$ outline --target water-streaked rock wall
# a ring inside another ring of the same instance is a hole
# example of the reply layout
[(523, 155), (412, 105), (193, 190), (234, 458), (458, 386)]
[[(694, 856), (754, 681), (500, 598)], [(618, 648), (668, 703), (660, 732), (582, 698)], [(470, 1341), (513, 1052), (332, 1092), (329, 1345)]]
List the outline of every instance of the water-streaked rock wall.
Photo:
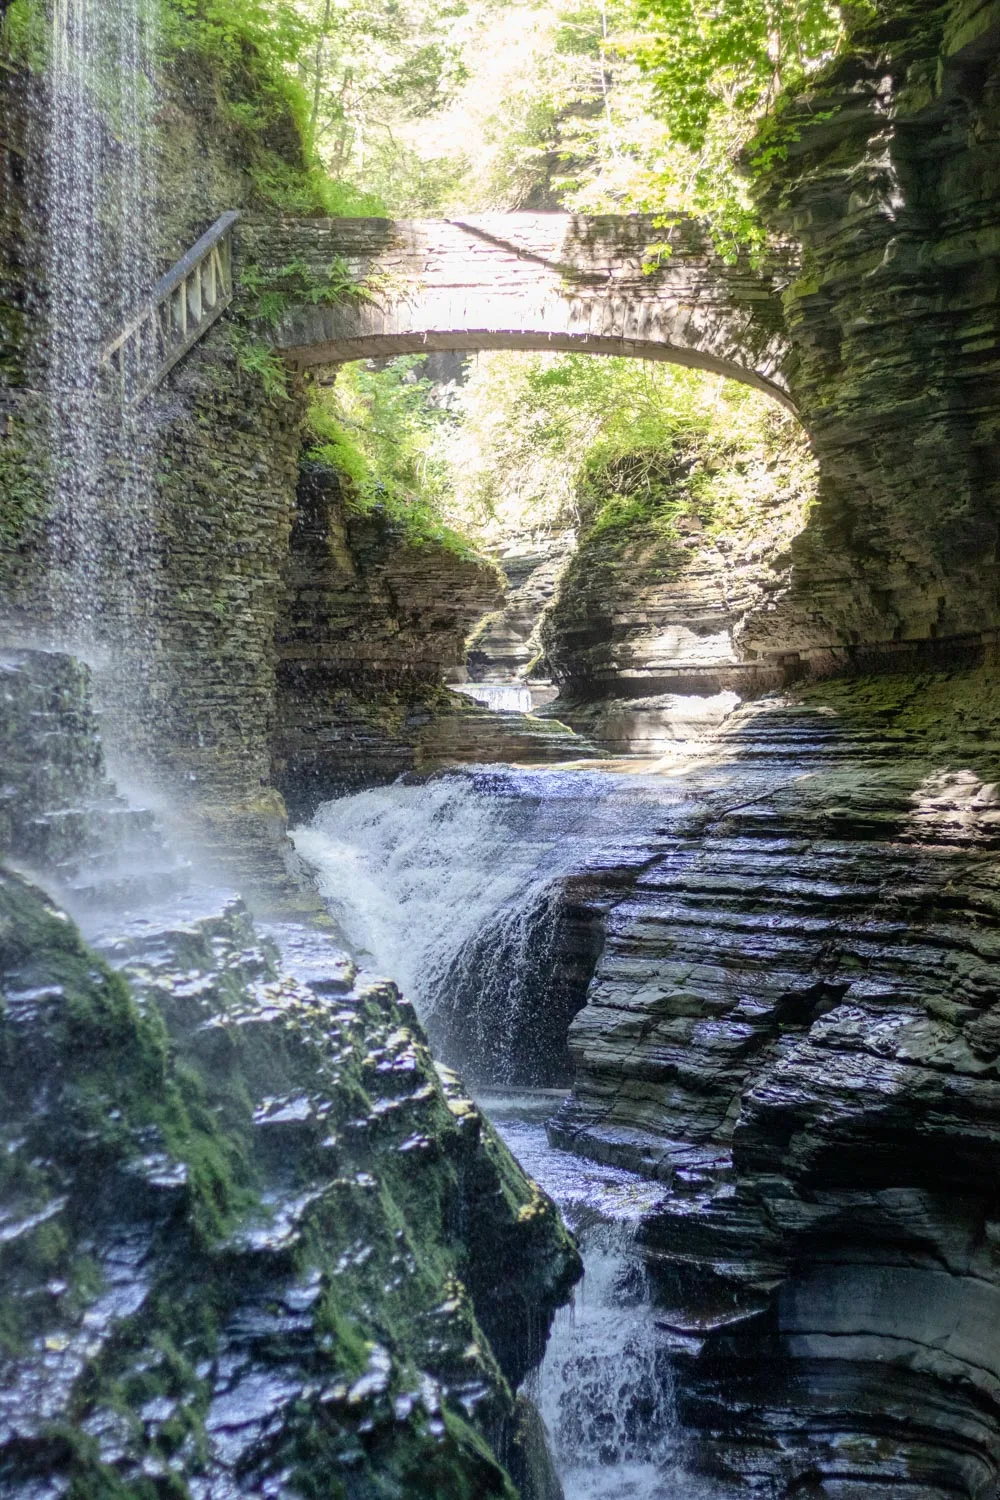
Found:
[[(130, 809), (107, 779), (83, 667), (66, 657), (35, 651), (2, 665), (6, 767), (0, 851), (0, 1485), (16, 1500), (78, 1493), (218, 1500), (227, 1495), (313, 1494), (346, 1475), (356, 1496), (434, 1492), (456, 1497), (549, 1500), (554, 1482), (531, 1405), (511, 1394), (541, 1351), (550, 1317), (578, 1275), (578, 1256), (550, 1201), (525, 1177), (451, 1072), (436, 1070), (415, 1012), (392, 985), (362, 978), (325, 929), (288, 921), (258, 929), (233, 893), (190, 886), (187, 870), (150, 892), (144, 870), (122, 871), (119, 824), (157, 844), (149, 815)], [(68, 888), (66, 860), (87, 855), (93, 866), (84, 936), (62, 908), (7, 864), (12, 855)]]

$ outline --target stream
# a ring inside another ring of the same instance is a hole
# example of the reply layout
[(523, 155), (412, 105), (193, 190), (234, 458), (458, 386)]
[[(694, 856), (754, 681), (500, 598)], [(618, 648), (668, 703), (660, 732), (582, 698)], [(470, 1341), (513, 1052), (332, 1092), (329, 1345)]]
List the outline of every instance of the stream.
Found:
[(569, 1305), (557, 1314), (541, 1365), (529, 1378), (526, 1389), (540, 1409), (567, 1500), (671, 1500), (706, 1495), (683, 1474), (682, 1449), (674, 1409), (669, 1353), (657, 1331), (648, 1277), (635, 1237), (643, 1215), (654, 1208), (663, 1189), (630, 1173), (584, 1160), (549, 1146), (544, 1125), (545, 1102), (527, 1095), (484, 1093), (479, 1100), (522, 1167), (554, 1198), (577, 1236), (584, 1262), (584, 1276)]
[[(687, 806), (683, 788), (668, 778), (590, 770), (475, 767), (416, 785), (401, 782), (327, 803), (294, 837), (350, 941), (373, 969), (392, 975), (412, 998), (448, 1058), (448, 1033), (434, 1026), (447, 1013), (449, 989), (472, 976), (480, 1004), (499, 1009), (504, 1029), (532, 1024), (521, 1008), (539, 929), (531, 918), (563, 881), (583, 872), (643, 864)], [(556, 1090), (506, 1088), (503, 1056), (489, 1058), (491, 1081), (473, 1091), (522, 1166), (555, 1200), (580, 1243), (586, 1271), (570, 1305), (558, 1313), (542, 1363), (526, 1385), (543, 1417), (567, 1500), (725, 1500), (724, 1494), (686, 1476), (673, 1402), (670, 1351), (657, 1325), (650, 1284), (636, 1237), (644, 1215), (655, 1209), (664, 1187), (632, 1173), (577, 1157), (549, 1145), (544, 1121), (560, 1101)]]

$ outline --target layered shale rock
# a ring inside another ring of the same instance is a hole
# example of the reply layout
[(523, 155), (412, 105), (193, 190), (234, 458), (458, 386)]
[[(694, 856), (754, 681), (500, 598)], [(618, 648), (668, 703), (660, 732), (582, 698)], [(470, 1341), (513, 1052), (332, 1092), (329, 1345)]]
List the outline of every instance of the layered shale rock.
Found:
[(260, 930), (235, 895), (194, 887), (148, 813), (132, 810), (107, 778), (85, 668), (63, 655), (24, 651), (2, 664), (4, 770), (0, 852), (56, 881), (85, 913), (87, 940), (49, 896), (4, 862), (0, 878), (0, 1489), (19, 1500), (64, 1496), (177, 1495), (192, 1500), (291, 1494), (490, 1496), (547, 1500), (557, 1492), (531, 1405), (511, 1394), (540, 1353), (551, 1316), (578, 1274), (578, 1257), (551, 1203), (525, 1178), (452, 1074), (436, 1070), (416, 1015), (392, 985), (358, 981), (356, 967), (323, 930), (289, 921)]
[(96, 937), (108, 967), (41, 892), (8, 871), (0, 873), (0, 1043), (6, 1079), (0, 1104), (4, 1189), (0, 1355), (0, 1481), (9, 1496), (116, 1495), (210, 1497), (328, 1493), (515, 1497), (501, 1458), (527, 1469), (512, 1388), (537, 1354), (549, 1317), (576, 1275), (576, 1256), (549, 1201), (528, 1183), (453, 1078), (438, 1078), (414, 1014), (391, 986), (356, 985), (353, 965), (313, 930), (285, 926), (261, 940), (238, 901), (207, 908), (194, 899), (117, 924)]
[(765, 703), (734, 718), (710, 761), (678, 785), (678, 802), (649, 846), (649, 863), (626, 898), (608, 911), (606, 948), (569, 1039), (577, 1067), (575, 1093), (551, 1127), (555, 1142), (661, 1179), (665, 1199), (644, 1230), (665, 1336), (677, 1353), (679, 1416), (693, 1432), (692, 1462), (757, 1496), (992, 1495), (1000, 1470), (1000, 1259), (996, 1247), (1000, 1031), (996, 1028), (1000, 731), (992, 665), (978, 673), (873, 680), (815, 689), (812, 701)]
[[(916, 644), (950, 639), (989, 644), (998, 625), (997, 509), (1000, 320), (997, 269), (1000, 246), (1000, 189), (996, 166), (999, 22), (993, 5), (955, 0), (939, 6), (877, 5), (875, 19), (855, 26), (848, 48), (800, 101), (787, 101), (762, 131), (756, 192), (768, 227), (796, 249), (797, 266), (782, 294), (791, 356), (786, 365), (790, 388), (819, 465), (819, 500), (800, 526), (761, 532), (756, 552), (739, 546), (722, 557), (713, 538), (683, 538), (688, 557), (633, 553), (634, 584), (608, 576), (609, 603), (589, 575), (586, 534), (546, 641), (571, 719), (585, 701), (729, 690), (752, 692), (869, 661), (905, 666), (905, 653)], [(636, 744), (649, 747), (649, 721), (637, 727)], [(623, 711), (607, 743), (624, 740)], [(593, 549), (595, 566), (608, 571), (601, 549)], [(669, 703), (652, 709), (670, 719)]]
[(274, 777), (294, 814), (306, 814), (331, 795), (449, 762), (568, 759), (591, 752), (562, 726), (519, 714), (491, 714), (443, 687), (444, 675), (465, 660), (465, 639), (476, 622), (503, 599), (503, 577), (491, 564), (432, 542), (416, 543), (380, 512), (358, 515), (346, 504), (339, 477), (327, 468), (308, 464), (303, 468), (285, 582), (285, 602), (277, 630), (278, 694), (274, 741)]
[(188, 876), (188, 866), (166, 844), (151, 810), (130, 805), (107, 774), (103, 745), (92, 699), (92, 676), (86, 665), (63, 653), (32, 650), (0, 652), (0, 850), (29, 869), (42, 871), (63, 896), (81, 907), (110, 903), (123, 894), (156, 896), (181, 888)]
[(481, 619), (467, 645), (467, 676), (472, 683), (527, 681), (535, 708), (556, 697), (549, 681), (541, 637), (542, 618), (554, 599), (576, 541), (572, 532), (561, 532), (545, 538), (511, 537), (497, 555), (510, 589), (502, 607)]
[(615, 752), (657, 754), (676, 740), (715, 728), (743, 695), (755, 695), (783, 684), (786, 671), (774, 663), (747, 663), (741, 640), (748, 621), (788, 588), (790, 543), (803, 527), (815, 491), (815, 471), (804, 437), (792, 419), (775, 409), (761, 424), (760, 441), (734, 455), (717, 453), (705, 440), (678, 441), (675, 451), (622, 462), (591, 482), (595, 490), (554, 600), (542, 619), (539, 633), (547, 664), (561, 689), (555, 712)]
[(788, 596), (756, 612), (743, 633), (743, 647), (762, 661), (778, 650), (809, 652), (827, 646), (979, 635), (998, 626), (997, 557), (1000, 312), (997, 271), (1000, 248), (1000, 188), (997, 165), (999, 22), (995, 5), (953, 0), (937, 6), (878, 4), (876, 21), (855, 32), (850, 46), (808, 95), (780, 116), (763, 141), (769, 157), (759, 190), (767, 222), (802, 246), (802, 271), (783, 299), (797, 362), (790, 381), (821, 465), (820, 503), (793, 549)]

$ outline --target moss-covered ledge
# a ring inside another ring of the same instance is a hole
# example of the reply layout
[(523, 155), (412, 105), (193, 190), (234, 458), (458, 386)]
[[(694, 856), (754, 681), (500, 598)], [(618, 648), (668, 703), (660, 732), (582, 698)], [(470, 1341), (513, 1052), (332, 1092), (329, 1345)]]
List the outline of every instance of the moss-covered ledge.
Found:
[(3, 1183), (0, 1241), (0, 1477), (8, 1493), (197, 1500), (228, 1494), (514, 1500), (517, 1491), (498, 1453), (527, 1476), (522, 1414), (511, 1393), (578, 1272), (578, 1258), (550, 1202), (527, 1179), (456, 1084), (441, 1088), (415, 1015), (389, 984), (356, 988), (351, 963), (306, 928), (279, 931), (308, 969), (309, 983), (281, 971), (273, 944), (260, 938), (239, 902), (208, 913), (178, 908), (160, 926), (146, 918), (103, 938), (110, 968), (41, 891), (7, 868), (0, 873), (0, 1131)]

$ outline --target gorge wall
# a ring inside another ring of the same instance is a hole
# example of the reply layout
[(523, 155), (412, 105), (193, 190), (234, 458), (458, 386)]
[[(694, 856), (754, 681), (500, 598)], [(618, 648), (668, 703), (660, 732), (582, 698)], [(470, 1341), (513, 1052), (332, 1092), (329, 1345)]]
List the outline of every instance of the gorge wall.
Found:
[[(292, 517), (303, 407), (301, 390), (277, 388), (250, 365), (232, 327), (218, 325), (143, 410), (144, 472), (130, 511), (120, 488), (122, 454), (102, 452), (93, 557), (60, 556), (52, 432), (44, 412), (45, 322), (50, 301), (43, 245), (50, 231), (47, 138), (50, 102), (45, 75), (22, 68), (4, 71), (4, 323), (8, 349), (0, 391), (4, 420), (0, 441), (3, 501), (0, 511), (0, 614), (7, 643), (60, 643), (76, 629), (54, 616), (68, 566), (85, 577), (83, 608), (95, 617), (90, 649), (107, 722), (136, 770), (162, 786), (194, 818), (198, 839), (245, 881), (265, 886), (286, 880), (278, 836), (284, 815), (269, 787), (274, 698), (273, 637)], [(209, 56), (181, 53), (165, 73), (157, 136), (157, 172), (142, 210), (156, 227), (159, 265), (169, 265), (224, 208), (255, 201), (254, 175), (269, 150), (291, 176), (304, 170), (304, 155), (290, 120), (272, 119), (270, 146), (239, 120), (239, 109), (260, 106), (260, 83), (252, 62), (224, 87)], [(95, 115), (95, 134), (101, 155), (117, 150), (112, 131)], [(116, 435), (116, 422), (103, 414), (104, 431)]]
[(676, 1355), (679, 1413), (691, 1436), (694, 1463), (749, 1495), (986, 1497), (1000, 1475), (1000, 1414), (996, 1332), (1000, 1274), (996, 1251), (996, 1037), (998, 754), (994, 661), (975, 672), (866, 679), (814, 688), (800, 701), (769, 700), (734, 715), (706, 763), (673, 782), (678, 800), (649, 843), (643, 871), (605, 915), (606, 942), (585, 1006), (569, 1028), (575, 1091), (550, 1128), (556, 1143), (662, 1180), (665, 1199), (643, 1229), (664, 1337)]
[(803, 509), (779, 484), (753, 526), (713, 533), (690, 516), (666, 538), (654, 528), (610, 531), (584, 524), (565, 587), (542, 627), (547, 660), (562, 687), (561, 716), (609, 749), (660, 752), (673, 740), (718, 723), (735, 702), (800, 680), (845, 672), (981, 663), (997, 629), (998, 268), (1000, 261), (995, 143), (998, 18), (990, 5), (955, 4), (900, 11), (885, 4), (802, 100), (784, 100), (761, 143), (769, 158), (754, 187), (769, 228), (800, 246), (799, 273), (782, 294), (793, 357), (786, 366), (789, 385), (818, 466), (816, 502)]
[[(926, 652), (977, 651), (996, 626), (995, 535), (995, 186), (991, 166), (994, 20), (985, 7), (934, 9), (921, 19), (864, 31), (804, 104), (780, 115), (778, 154), (760, 194), (770, 224), (801, 246), (801, 274), (784, 295), (790, 339), (787, 376), (820, 464), (820, 498), (798, 533), (785, 515), (740, 558), (721, 554), (717, 538), (683, 537), (684, 566), (647, 554), (635, 569), (641, 537), (617, 552), (605, 542), (578, 557), (549, 634), (549, 650), (571, 705), (593, 698), (651, 699), (683, 692), (759, 691), (795, 677)], [(203, 834), (223, 857), (256, 827), (261, 855), (281, 830), (271, 759), (284, 788), (303, 777), (290, 767), (312, 725), (302, 688), (291, 688), (290, 637), (308, 628), (301, 590), (291, 625), (281, 619), (292, 542), (304, 393), (292, 378), (277, 387), (246, 354), (245, 331), (227, 322), (172, 376), (149, 408), (155, 474), (142, 556), (145, 636), (133, 659), (104, 685), (112, 719), (197, 813)], [(25, 165), (40, 148), (25, 125), (28, 108), (44, 113), (36, 81), (5, 73), (4, 276), (4, 513), (0, 573), (8, 630), (23, 639), (46, 629), (51, 603), (42, 581), (47, 547), (46, 451), (34, 389), (39, 279), (40, 200)], [(239, 83), (246, 96), (220, 102), (218, 83), (195, 56), (175, 65), (161, 113), (162, 180), (182, 184), (154, 206), (164, 263), (225, 207), (253, 210), (248, 245), (263, 236), (258, 152), (302, 175), (302, 150), (290, 118), (271, 117), (257, 134), (240, 123), (240, 109), (257, 108), (251, 67)], [(411, 747), (427, 708), (427, 665), (418, 650), (408, 663), (414, 725), (360, 716), (355, 692), (343, 745), (361, 747), (382, 769), (432, 762)], [(484, 754), (493, 731), (471, 708), (462, 724), (442, 697), (441, 758)], [(579, 719), (615, 748), (655, 743), (661, 703), (631, 727)], [(360, 773), (333, 747), (331, 714), (312, 695), (331, 773), (341, 785)], [(128, 602), (111, 575), (96, 581), (110, 631), (118, 638)], [(510, 753), (552, 754), (529, 725)], [(279, 692), (296, 725), (277, 741)], [(322, 783), (322, 755), (307, 776)], [(181, 169), (197, 156), (197, 175)]]
[(802, 273), (784, 295), (786, 315), (798, 362), (790, 382), (820, 465), (820, 502), (793, 548), (788, 594), (749, 618), (741, 642), (751, 659), (782, 649), (812, 653), (835, 647), (989, 635), (997, 626), (997, 529), (1000, 206), (996, 144), (999, 19), (993, 5), (959, 0), (943, 6), (877, 6), (877, 17), (811, 92), (779, 118), (776, 160), (761, 177), (760, 202), (769, 225), (802, 245)]
[[(285, 899), (290, 886), (284, 790), (299, 812), (341, 788), (449, 759), (556, 758), (572, 741), (559, 726), (496, 717), (443, 689), (443, 672), (462, 658), (462, 642), (473, 622), (499, 600), (496, 577), (487, 564), (463, 559), (430, 541), (418, 545), (377, 516), (348, 523), (349, 499), (341, 492), (335, 520), (317, 511), (316, 488), (303, 464), (307, 391), (276, 362), (244, 310), (218, 324), (142, 407), (146, 462), (136, 518), (124, 514), (114, 453), (100, 476), (101, 542), (85, 588), (96, 638), (88, 647), (114, 750), (167, 795), (199, 849), (256, 900)], [(25, 164), (45, 160), (47, 96), (43, 77), (16, 69), (3, 74), (4, 139), (3, 264), (0, 311), (5, 350), (0, 381), (0, 627), (10, 643), (64, 642), (67, 625), (53, 616), (60, 583), (52, 441), (41, 395), (46, 307), (44, 170), (33, 180)], [(169, 265), (225, 209), (262, 206), (260, 181), (276, 176), (286, 192), (308, 197), (303, 146), (295, 121), (268, 90), (250, 54), (235, 75), (219, 78), (211, 57), (192, 49), (172, 58), (158, 112), (157, 196), (145, 206), (157, 227), (160, 264)]]
[[(569, 1031), (576, 1091), (552, 1130), (559, 1144), (648, 1173), (664, 1184), (664, 1205), (644, 1230), (664, 1334), (677, 1353), (679, 1411), (700, 1466), (754, 1495), (983, 1500), (999, 1479), (996, 937), (997, 321), (996, 7), (886, 7), (805, 103), (778, 120), (786, 138), (761, 198), (770, 220), (803, 246), (802, 274), (785, 295), (795, 361), (788, 377), (820, 463), (820, 499), (800, 530), (789, 501), (736, 558), (698, 528), (676, 529), (666, 560), (650, 536), (584, 537), (548, 630), (552, 662), (607, 745), (652, 747), (676, 696), (710, 700), (873, 665), (883, 672), (735, 714), (668, 822), (627, 890), (584, 891), (572, 923), (605, 941), (587, 1003)], [(454, 1082), (437, 1078), (414, 1017), (389, 987), (360, 987), (346, 958), (306, 947), (289, 979), (238, 905), (106, 935), (101, 959), (20, 875), (0, 880), (1, 1047), (25, 1087), (3, 1097), (4, 1169), (14, 1209), (5, 1224), (3, 1476), (44, 1497), (68, 1481), (153, 1494), (168, 1485), (214, 1500), (235, 1472), (265, 1493), (298, 1465), (379, 1466), (405, 1484), (432, 1472), (457, 1494), (510, 1494), (498, 1460), (516, 1416), (509, 1388), (531, 1359), (525, 1319), (542, 1329), (576, 1264), (546, 1204), (511, 1166)], [(157, 456), (147, 573), (152, 635), (102, 695), (125, 736), (193, 806), (201, 836), (241, 881), (283, 884), (281, 788), (301, 811), (329, 790), (442, 760), (495, 758), (497, 726), (437, 683), (473, 613), (496, 603), (491, 575), (453, 555), (416, 551), (377, 519), (345, 516), (336, 484), (301, 469), (302, 388), (267, 381), (224, 325), (173, 375), (149, 410)], [(25, 119), (31, 81), (5, 76), (1, 587), (11, 636), (47, 632), (45, 452), (32, 374), (38, 212)], [(110, 823), (123, 861), (180, 880), (147, 818), (125, 815), (96, 759), (43, 787), (30, 735), (7, 737), (19, 699), (43, 738), (53, 702), (85, 719), (75, 672), (31, 687), (17, 657), (5, 669), (3, 837), (15, 854), (73, 890), (89, 884)], [(166, 261), (222, 208), (257, 204), (240, 133), (215, 136), (196, 73), (179, 80), (167, 108), (169, 149), (205, 161), (199, 182), (164, 209)], [(503, 1257), (526, 1283), (490, 1291), (476, 1277)], [(112, 575), (99, 581), (114, 623), (125, 613)], [(348, 1235), (345, 1201), (365, 1231)], [(56, 1104), (36, 1111), (36, 1083)]]
[(1000, 18), (994, 5), (884, 7), (808, 98), (778, 117), (782, 150), (760, 192), (769, 219), (803, 245), (803, 270), (784, 298), (799, 365), (788, 375), (820, 466), (819, 497), (802, 528), (743, 556), (737, 578), (698, 534), (673, 538), (688, 555), (663, 579), (667, 548), (641, 536), (582, 536), (566, 590), (545, 623), (547, 650), (566, 695), (559, 712), (610, 748), (661, 750), (693, 714), (702, 756), (676, 776), (677, 808), (649, 842), (645, 867), (623, 900), (606, 891), (605, 946), (584, 1006), (569, 1029), (575, 1092), (549, 1128), (554, 1143), (661, 1180), (665, 1199), (643, 1230), (664, 1341), (673, 1349), (678, 1410), (693, 1466), (733, 1492), (765, 1497), (988, 1497), (1000, 1483), (996, 1141), (997, 791), (997, 268), (996, 108)]
[[(84, 666), (55, 652), (21, 651), (2, 662), (4, 793), (0, 823), (0, 1138), (3, 1142), (0, 1219), (0, 1483), (9, 1495), (176, 1495), (184, 1499), (273, 1493), (416, 1494), (549, 1500), (557, 1492), (532, 1406), (512, 1393), (542, 1348), (551, 1316), (578, 1274), (578, 1257), (551, 1203), (521, 1172), (453, 1075), (435, 1068), (414, 1011), (391, 984), (360, 981), (354, 964), (319, 927), (286, 921), (257, 929), (239, 897), (196, 885), (146, 810), (129, 806), (107, 778)], [(69, 897), (88, 935), (22, 871), (24, 866)]]
[(277, 694), (273, 743), (275, 781), (293, 814), (307, 815), (332, 793), (393, 780), (404, 771), (427, 771), (442, 763), (505, 760), (544, 762), (593, 753), (555, 721), (539, 721), (522, 714), (491, 715), (444, 686), (445, 677), (465, 661), (465, 641), (476, 622), (503, 600), (503, 576), (486, 561), (432, 542), (416, 542), (381, 513), (353, 514), (344, 494), (344, 480), (323, 465), (305, 463), (300, 474), (295, 522), (285, 572), (285, 593), (276, 628)]
[[(809, 522), (815, 484), (815, 468), (796, 422), (775, 410), (754, 444), (738, 455), (716, 453), (707, 439), (679, 441), (675, 453), (636, 464), (637, 475), (606, 473), (595, 482), (602, 494), (583, 511), (577, 543), (538, 631), (545, 662), (561, 690), (553, 711), (612, 752), (657, 754), (716, 726), (741, 700), (778, 688), (794, 674), (783, 656), (749, 662), (741, 640), (750, 622), (789, 589), (792, 542)], [(734, 485), (739, 501), (713, 498), (712, 484), (724, 473)]]

